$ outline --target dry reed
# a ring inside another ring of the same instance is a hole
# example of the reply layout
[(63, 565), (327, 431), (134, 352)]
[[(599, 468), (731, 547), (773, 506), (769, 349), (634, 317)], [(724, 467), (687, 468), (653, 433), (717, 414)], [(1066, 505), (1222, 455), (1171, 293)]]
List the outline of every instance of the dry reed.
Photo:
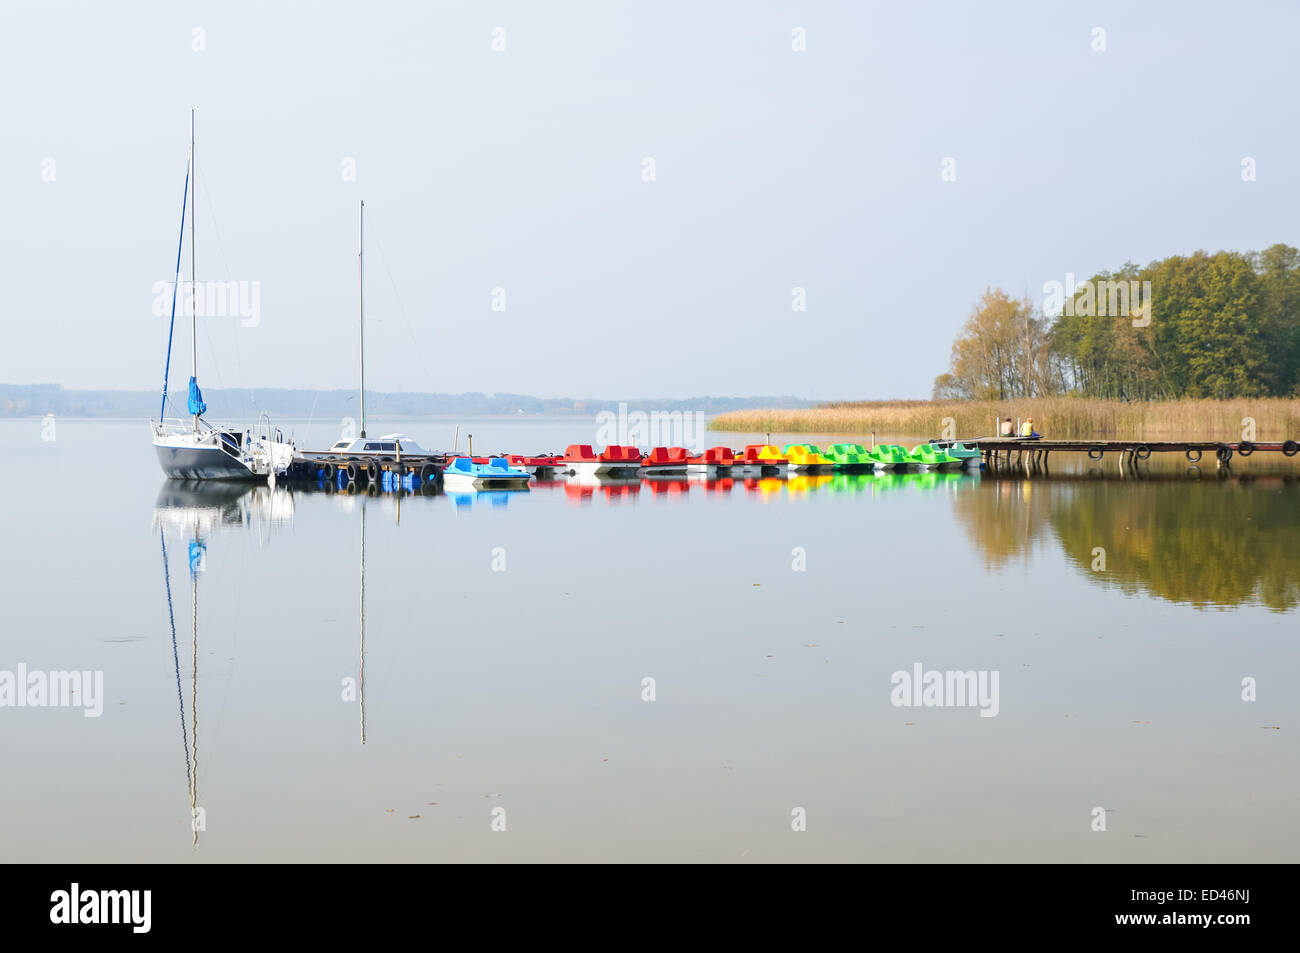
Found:
[(808, 409), (762, 409), (735, 411), (719, 415), (710, 421), (710, 430), (750, 433), (826, 433), (867, 435), (871, 432), (940, 436), (949, 417), (954, 421), (957, 438), (992, 435), (995, 419), (1033, 417), (1035, 429), (1046, 437), (1060, 439), (1185, 439), (1233, 441), (1242, 439), (1250, 420), (1255, 422), (1255, 441), (1300, 440), (1300, 400), (1276, 398), (1217, 400), (1205, 399), (1141, 402), (1127, 402), (1070, 397), (1009, 401), (903, 401), (831, 403)]

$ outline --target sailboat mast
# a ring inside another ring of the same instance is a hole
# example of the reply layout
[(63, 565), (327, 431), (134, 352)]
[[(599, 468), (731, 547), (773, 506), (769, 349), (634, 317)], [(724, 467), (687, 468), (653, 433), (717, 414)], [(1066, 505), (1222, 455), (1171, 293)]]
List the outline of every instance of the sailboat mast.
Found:
[(366, 543), (365, 512), (366, 506), (363, 501), (360, 506), (361, 510), (360, 571), (359, 591), (360, 595), (359, 617), (360, 629), (359, 688), (360, 706), (361, 743), (365, 745), (366, 739), (365, 693), (365, 612), (366, 583), (365, 576), (365, 553)]
[[(190, 149), (191, 177), (190, 227), (191, 235), (191, 379), (197, 379), (197, 287), (195, 233), (196, 183), (195, 146), (195, 117), (196, 107), (191, 108), (191, 142)], [(197, 434), (199, 428), (199, 415), (194, 414), (194, 429)]]
[(359, 296), (360, 318), (360, 345), (359, 350), (360, 372), (360, 412), (361, 420), (360, 435), (362, 439), (366, 437), (365, 395), (364, 370), (365, 365), (364, 356), (364, 206), (364, 201), (360, 201), (359, 235)]

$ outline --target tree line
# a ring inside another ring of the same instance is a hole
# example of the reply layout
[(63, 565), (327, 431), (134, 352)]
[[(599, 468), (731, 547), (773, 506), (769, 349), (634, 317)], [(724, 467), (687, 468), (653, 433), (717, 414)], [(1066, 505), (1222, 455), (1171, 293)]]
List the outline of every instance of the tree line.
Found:
[(1140, 267), (1130, 262), (1115, 272), (1101, 272), (1082, 282), (1044, 289), (1045, 302), (1012, 298), (1000, 289), (987, 288), (953, 343), (949, 370), (934, 380), (934, 398), (1010, 399), (1071, 394), (1117, 400), (1300, 396), (1300, 249), (1277, 243), (1261, 252), (1225, 251), (1168, 257)]

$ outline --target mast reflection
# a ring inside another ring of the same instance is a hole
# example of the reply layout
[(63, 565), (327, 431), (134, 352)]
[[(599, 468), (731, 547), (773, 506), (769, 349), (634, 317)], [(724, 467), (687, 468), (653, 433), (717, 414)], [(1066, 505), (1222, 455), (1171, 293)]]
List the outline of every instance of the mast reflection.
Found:
[[(159, 492), (153, 514), (153, 526), (159, 534), (184, 759), (192, 845), (198, 847), (199, 833), (206, 829), (206, 814), (199, 800), (199, 718), (198, 713), (200, 576), (206, 569), (208, 538), (222, 532), (241, 529), (255, 531), (260, 545), (268, 543), (272, 529), (292, 521), (294, 496), (286, 489), (211, 481), (197, 482), (165, 481)], [(167, 542), (169, 535), (185, 541), (191, 600), (191, 624), (188, 671), (183, 673)], [(187, 720), (186, 682), (189, 696)]]

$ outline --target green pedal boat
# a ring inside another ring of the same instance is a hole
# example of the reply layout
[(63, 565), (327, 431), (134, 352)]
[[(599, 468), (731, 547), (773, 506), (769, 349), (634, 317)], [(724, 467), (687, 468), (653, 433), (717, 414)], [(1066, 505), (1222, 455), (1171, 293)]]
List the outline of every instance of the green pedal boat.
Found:
[(833, 444), (822, 454), (834, 464), (837, 470), (874, 469), (875, 461), (864, 447), (858, 444)]
[(895, 445), (878, 444), (867, 452), (877, 470), (901, 469), (906, 467), (908, 460), (908, 454), (901, 446)]
[(964, 461), (951, 455), (932, 444), (926, 443), (913, 448), (909, 457), (909, 464), (925, 470), (938, 469), (949, 469), (961, 466)]

